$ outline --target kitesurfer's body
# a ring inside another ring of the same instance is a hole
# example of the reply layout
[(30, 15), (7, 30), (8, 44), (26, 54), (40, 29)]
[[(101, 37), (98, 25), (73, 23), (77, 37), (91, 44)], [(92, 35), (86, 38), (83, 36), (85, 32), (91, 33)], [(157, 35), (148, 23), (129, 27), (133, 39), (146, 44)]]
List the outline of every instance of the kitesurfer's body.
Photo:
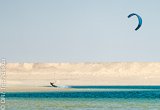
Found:
[(59, 87), (55, 85), (54, 82), (50, 82), (50, 85), (54, 87)]

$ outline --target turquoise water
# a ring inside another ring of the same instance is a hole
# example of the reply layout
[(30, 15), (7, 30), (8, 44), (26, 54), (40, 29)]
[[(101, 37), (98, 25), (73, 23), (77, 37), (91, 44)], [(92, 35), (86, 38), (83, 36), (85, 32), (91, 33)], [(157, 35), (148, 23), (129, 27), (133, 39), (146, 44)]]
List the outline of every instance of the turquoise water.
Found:
[(160, 110), (160, 86), (108, 86), (72, 86), (73, 89), (68, 91), (45, 92), (28, 92), (16, 93), (18, 92), (11, 93), (7, 93), (6, 96), (6, 110)]

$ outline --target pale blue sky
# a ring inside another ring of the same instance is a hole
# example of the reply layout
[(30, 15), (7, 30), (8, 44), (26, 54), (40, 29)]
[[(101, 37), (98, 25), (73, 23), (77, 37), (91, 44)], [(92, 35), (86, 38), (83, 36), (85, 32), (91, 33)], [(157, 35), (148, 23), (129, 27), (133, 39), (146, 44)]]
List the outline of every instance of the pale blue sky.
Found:
[[(4, 57), (10, 62), (104, 62), (111, 61), (109, 62), (124, 61), (160, 61), (160, 0), (0, 0), (0, 58)], [(143, 20), (143, 24), (141, 28), (137, 31), (133, 30), (136, 28), (138, 22), (136, 16), (129, 19), (126, 17), (132, 12), (139, 14)]]

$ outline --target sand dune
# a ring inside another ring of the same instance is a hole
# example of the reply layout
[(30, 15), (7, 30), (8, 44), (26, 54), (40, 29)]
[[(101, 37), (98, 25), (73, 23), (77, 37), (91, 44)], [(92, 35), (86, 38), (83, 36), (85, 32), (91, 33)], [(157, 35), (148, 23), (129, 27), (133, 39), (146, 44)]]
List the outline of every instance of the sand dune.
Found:
[(49, 82), (55, 80), (58, 85), (160, 85), (160, 64), (158, 61), (157, 63), (151, 62), (115, 62), (111, 63), (8, 63), (7, 66), (7, 85), (10, 86), (20, 86), (24, 85), (31, 86), (45, 86), (49, 85)]

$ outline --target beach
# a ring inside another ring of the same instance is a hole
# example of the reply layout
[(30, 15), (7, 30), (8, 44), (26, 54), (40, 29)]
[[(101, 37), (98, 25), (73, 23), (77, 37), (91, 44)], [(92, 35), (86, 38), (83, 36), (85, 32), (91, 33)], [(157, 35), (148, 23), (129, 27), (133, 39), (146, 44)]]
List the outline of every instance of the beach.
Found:
[(50, 82), (55, 82), (55, 84), (60, 86), (81, 85), (160, 85), (160, 63), (158, 62), (109, 62), (107, 63), (8, 63), (6, 66), (6, 76), (7, 90), (12, 91), (17, 91), (21, 91), (23, 87), (24, 88), (23, 90), (30, 87), (29, 91), (40, 90), (57, 90), (54, 88), (48, 88), (45, 86), (50, 86)]

